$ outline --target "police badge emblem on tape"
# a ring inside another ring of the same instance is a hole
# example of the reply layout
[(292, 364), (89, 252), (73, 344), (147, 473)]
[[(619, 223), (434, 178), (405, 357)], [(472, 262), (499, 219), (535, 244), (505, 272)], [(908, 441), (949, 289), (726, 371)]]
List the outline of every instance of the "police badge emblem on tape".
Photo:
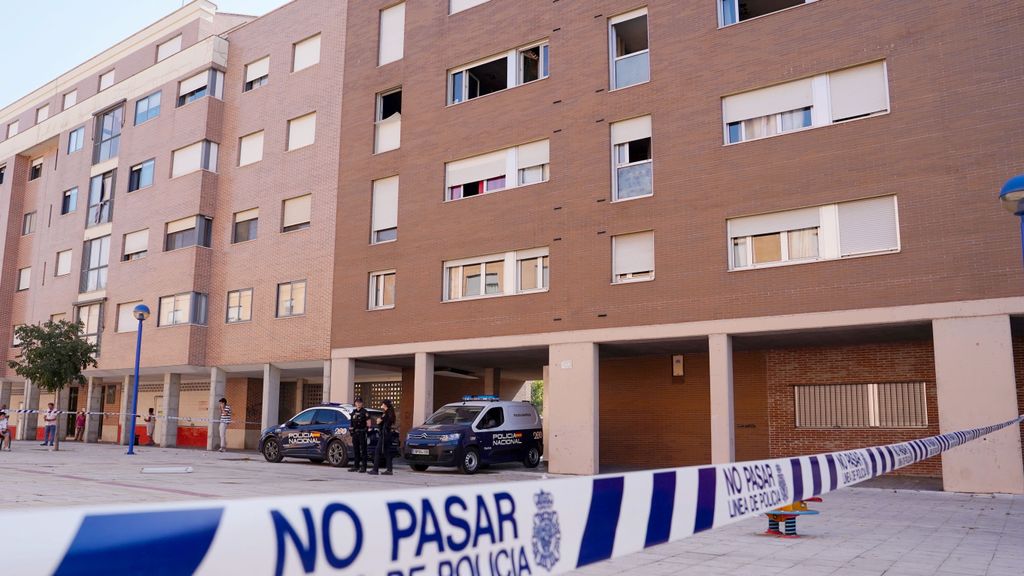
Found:
[(554, 509), (554, 500), (552, 494), (541, 489), (533, 498), (537, 508), (533, 522), (532, 547), (536, 564), (550, 571), (560, 559), (561, 535), (558, 514)]

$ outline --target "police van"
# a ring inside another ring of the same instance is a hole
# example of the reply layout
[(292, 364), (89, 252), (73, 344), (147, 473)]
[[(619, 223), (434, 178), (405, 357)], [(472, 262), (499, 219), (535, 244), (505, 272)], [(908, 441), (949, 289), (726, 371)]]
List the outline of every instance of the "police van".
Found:
[(543, 450), (543, 440), (541, 420), (534, 406), (528, 402), (502, 401), (494, 396), (467, 396), (460, 402), (445, 405), (428, 418), (424, 424), (411, 430), (406, 439), (403, 455), (414, 471), (426, 471), (429, 466), (458, 467), (462, 473), (473, 474), (482, 466), (502, 462), (522, 462), (528, 469), (538, 466)]
[[(349, 430), (351, 413), (356, 409), (350, 404), (326, 403), (302, 411), (283, 424), (267, 428), (262, 433), (257, 447), (268, 462), (281, 462), (283, 458), (300, 458), (319, 463), (325, 461), (336, 467), (345, 467), (354, 456), (352, 440)], [(368, 435), (368, 453), (372, 458), (379, 436), (374, 428)], [(373, 422), (383, 414), (380, 410), (367, 408), (368, 415)], [(398, 455), (398, 434), (394, 433), (391, 449), (393, 454)]]

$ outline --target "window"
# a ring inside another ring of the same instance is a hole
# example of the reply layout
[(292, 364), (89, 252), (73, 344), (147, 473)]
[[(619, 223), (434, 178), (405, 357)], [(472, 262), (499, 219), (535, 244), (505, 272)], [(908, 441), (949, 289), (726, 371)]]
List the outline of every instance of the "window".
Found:
[(97, 116), (96, 123), (93, 165), (118, 156), (119, 148), (119, 141), (122, 128), (124, 107), (122, 105)]
[(21, 291), (28, 290), (31, 284), (31, 267), (26, 267), (18, 270), (18, 278), (17, 291)]
[(399, 177), (394, 176), (374, 181), (372, 189), (372, 218), (371, 227), (372, 231), (371, 240), (373, 244), (397, 240), (397, 225)]
[(232, 231), (232, 243), (236, 243), (254, 240), (257, 238), (258, 228), (258, 220), (259, 212), (258, 208), (251, 209), (235, 213), (234, 218), (234, 223)]
[(405, 3), (403, 2), (380, 11), (379, 26), (378, 66), (399, 60), (403, 58), (404, 48), (405, 18)]
[(149, 229), (138, 230), (124, 235), (123, 240), (122, 261), (130, 261), (144, 258), (148, 254), (149, 233)]
[(72, 250), (68, 249), (63, 251), (57, 252), (56, 256), (55, 277), (64, 276), (70, 274), (72, 262)]
[(159, 62), (181, 51), (182, 43), (182, 36), (179, 35), (158, 45), (157, 50), (156, 61)]
[(107, 284), (107, 275), (109, 263), (109, 257), (110, 235), (88, 240), (84, 243), (83, 260), (80, 283), (80, 294), (105, 289)]
[(481, 430), (494, 429), (500, 427), (504, 422), (504, 418), (503, 409), (500, 407), (492, 407), (480, 417), (476, 429)]
[(8, 124), (7, 129), (7, 138), (11, 138), (19, 133), (19, 122), (20, 121), (16, 120)]
[(261, 161), (263, 156), (264, 131), (260, 131), (241, 137), (239, 141), (239, 166), (244, 166)]
[(885, 62), (881, 61), (776, 85), (722, 98), (725, 139), (727, 144), (762, 138), (807, 128), (817, 127), (888, 112), (888, 92)]
[(91, 343), (99, 346), (102, 329), (103, 308), (102, 303), (94, 303), (92, 304), (77, 306), (77, 321), (83, 323), (83, 335), (86, 340)]
[(288, 121), (288, 137), (287, 150), (291, 151), (300, 148), (313, 144), (315, 140), (316, 122), (316, 113), (314, 112)]
[(621, 200), (653, 195), (652, 178), (651, 115), (637, 118), (611, 123), (611, 136), (613, 148), (613, 200)]
[[(462, 300), (481, 297), (504, 296), (547, 289), (548, 247), (539, 248), (445, 262), (444, 267), (444, 301)], [(529, 268), (532, 260), (533, 269)]]
[(23, 217), (23, 223), (21, 232), (22, 236), (31, 234), (35, 232), (36, 222), (36, 212), (32, 211), (24, 214)]
[(794, 389), (796, 428), (909, 428), (928, 427), (927, 404), (927, 384), (923, 382), (896, 383), (842, 384), (820, 385), (797, 385)]
[(212, 237), (212, 219), (204, 216), (192, 216), (166, 223), (165, 252), (195, 246), (211, 247)]
[[(465, 159), (446, 163), (446, 200), (454, 200), (545, 181), (549, 178), (549, 140), (542, 140)], [(510, 168), (514, 168), (516, 172), (511, 172)]]
[(490, 57), (482, 61), (448, 70), (448, 104), (454, 104), (527, 83), (547, 77), (549, 73), (549, 65), (548, 61), (549, 45), (546, 41), (511, 50), (500, 55)]
[(732, 219), (728, 221), (731, 269), (744, 269), (891, 252), (900, 250), (896, 200), (895, 195)]
[(100, 75), (98, 81), (98, 91), (102, 91), (112, 86), (115, 82), (115, 70), (111, 70), (107, 72)]
[(719, 8), (720, 26), (722, 27), (782, 10), (815, 0), (719, 0)]
[(209, 95), (222, 100), (223, 92), (223, 73), (218, 70), (212, 69), (202, 72), (184, 80), (179, 83), (177, 106), (180, 107)]
[(395, 284), (396, 274), (394, 270), (389, 271), (375, 272), (370, 274), (369, 290), (369, 310), (378, 309), (393, 308), (395, 304)]
[(270, 57), (266, 56), (247, 65), (245, 69), (245, 79), (243, 87), (243, 93), (267, 84), (269, 76)]
[(623, 283), (648, 280), (654, 280), (655, 264), (655, 240), (653, 231), (642, 232), (615, 236), (612, 239), (613, 257), (612, 261), (613, 271), (613, 283)]
[(4, 181), (4, 178), (6, 170), (6, 166), (2, 165), (1, 167), (0, 165), (0, 185), (2, 185)]
[(449, 14), (454, 14), (487, 2), (490, 0), (450, 0), (449, 5)]
[(62, 109), (66, 110), (73, 106), (77, 103), (77, 90), (73, 90), (68, 92), (63, 95), (63, 105)]
[(49, 316), (49, 321), (55, 323), (66, 320), (66, 313), (56, 313)]
[(374, 153), (380, 153), (399, 148), (401, 139), (401, 119), (402, 91), (400, 87), (395, 89), (379, 93), (376, 98), (376, 109), (375, 130)]
[(67, 153), (70, 154), (82, 149), (84, 144), (84, 127), (80, 127), (69, 132), (68, 141)]
[(168, 296), (160, 297), (159, 306), (158, 326), (168, 326), (186, 324), (206, 325), (207, 321), (207, 294), (193, 292), (187, 292)]
[(144, 303), (140, 300), (118, 304), (117, 309), (117, 318), (115, 328), (115, 332), (120, 333), (124, 333), (137, 332), (138, 328), (138, 319), (136, 319), (133, 312), (135, 307)]
[(63, 192), (61, 207), (61, 215), (64, 215), (73, 212), (77, 209), (77, 202), (78, 188), (76, 187)]
[(311, 220), (311, 195), (305, 195), (299, 197), (288, 199), (283, 202), (282, 219), (282, 232), (288, 232), (308, 228)]
[(11, 347), (21, 347), (22, 342), (17, 332), (20, 327), (24, 326), (24, 324), (18, 324), (12, 326), (12, 338)]
[(233, 323), (250, 321), (252, 317), (252, 299), (253, 289), (248, 289), (229, 291), (227, 294), (227, 300), (226, 323)]
[(172, 152), (172, 167), (171, 174), (172, 178), (201, 170), (216, 172), (217, 166), (218, 144), (207, 140), (203, 140)]
[(297, 281), (278, 284), (277, 289), (277, 302), (276, 317), (280, 318), (304, 315), (305, 311), (306, 293), (306, 280)]
[(161, 105), (161, 92), (157, 92), (138, 100), (135, 107), (135, 125), (140, 125), (159, 116)]
[(37, 179), (41, 177), (43, 172), (44, 158), (40, 158), (32, 161), (29, 174), (29, 181)]
[(611, 63), (611, 89), (618, 89), (650, 81), (647, 8), (639, 10), (615, 17), (609, 20)]
[(153, 185), (155, 162), (153, 158), (131, 168), (129, 176), (128, 192), (132, 192), (144, 188), (146, 188)]
[(90, 180), (86, 228), (112, 221), (112, 199), (115, 181), (116, 170), (112, 170), (100, 175), (94, 176)]
[(320, 43), (321, 37), (319, 33), (293, 45), (293, 60), (292, 71), (293, 73), (310, 67), (319, 63), (320, 57)]
[(49, 115), (49, 103), (40, 107), (36, 111), (36, 125), (48, 119)]

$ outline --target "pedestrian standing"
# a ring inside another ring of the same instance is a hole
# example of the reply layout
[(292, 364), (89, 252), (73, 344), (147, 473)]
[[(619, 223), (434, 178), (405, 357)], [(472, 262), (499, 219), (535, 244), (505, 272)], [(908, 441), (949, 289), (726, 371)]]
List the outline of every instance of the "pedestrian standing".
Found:
[(48, 403), (48, 408), (44, 413), (44, 442), (40, 445), (53, 447), (56, 436), (58, 413), (54, 408), (54, 403)]
[(145, 419), (148, 441), (147, 445), (151, 446), (155, 446), (154, 438), (156, 419), (153, 408), (149, 408), (148, 413)]
[[(393, 426), (395, 422), (395, 413), (393, 409), (391, 400), (385, 399), (381, 405), (382, 415), (378, 420), (379, 433), (374, 456), (374, 465), (373, 470), (368, 473), (375, 475), (379, 474), (388, 475), (392, 475), (392, 457), (390, 447), (393, 436)], [(386, 469), (383, 473), (379, 472), (379, 467), (382, 457), (385, 461)]]
[(354, 457), (353, 463), (348, 472), (356, 472), (367, 473), (367, 467), (368, 458), (367, 449), (367, 428), (368, 414), (363, 405), (363, 401), (361, 397), (357, 397), (354, 401), (355, 408), (352, 412), (350, 420), (350, 430), (352, 438)]
[(9, 421), (8, 416), (5, 410), (0, 410), (0, 449), (1, 451), (6, 443), (8, 451), (10, 451), (10, 431), (8, 425)]
[(219, 401), (220, 407), (220, 420), (219, 424), (220, 442), (219, 452), (226, 452), (227, 438), (227, 430), (228, 426), (232, 421), (232, 410), (226, 399), (222, 397)]
[(79, 410), (76, 417), (75, 424), (75, 432), (74, 441), (83, 441), (84, 431), (85, 427), (86, 417), (84, 410)]

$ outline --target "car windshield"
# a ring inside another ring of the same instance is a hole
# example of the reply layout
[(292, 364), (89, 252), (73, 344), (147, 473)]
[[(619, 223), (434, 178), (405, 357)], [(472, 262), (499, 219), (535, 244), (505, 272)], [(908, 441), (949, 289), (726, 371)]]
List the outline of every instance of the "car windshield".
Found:
[(471, 424), (482, 410), (481, 406), (444, 406), (432, 415), (425, 423), (430, 425)]

